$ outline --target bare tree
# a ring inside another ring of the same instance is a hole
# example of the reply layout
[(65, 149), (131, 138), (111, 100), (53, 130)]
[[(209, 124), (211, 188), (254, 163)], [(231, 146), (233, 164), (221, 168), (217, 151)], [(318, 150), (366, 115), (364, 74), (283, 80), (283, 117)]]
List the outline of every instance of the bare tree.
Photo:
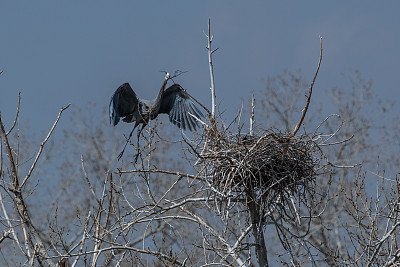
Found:
[[(351, 201), (348, 197), (354, 189), (360, 176), (360, 172), (371, 180), (371, 171), (379, 155), (380, 161), (380, 169), (392, 170), (395, 174), (397, 157), (393, 157), (393, 149), (392, 142), (396, 137), (396, 133), (393, 129), (397, 123), (383, 124), (388, 121), (382, 119), (394, 105), (393, 101), (384, 101), (374, 92), (371, 81), (365, 80), (357, 70), (343, 79), (349, 81), (349, 85), (345, 88), (335, 87), (326, 92), (329, 104), (323, 103), (335, 109), (334, 114), (326, 113), (326, 109), (321, 106), (315, 108), (316, 112), (311, 112), (305, 121), (305, 129), (318, 126), (315, 137), (315, 141), (328, 137), (330, 144), (319, 144), (325, 155), (329, 160), (329, 164), (334, 167), (331, 171), (317, 177), (315, 188), (322, 195), (327, 195), (326, 201), (321, 203), (325, 206), (324, 210), (319, 219), (312, 222), (311, 226), (313, 230), (305, 238), (321, 251), (327, 265), (334, 266), (340, 263), (352, 266), (353, 262), (348, 261), (348, 252), (354, 250), (354, 243), (350, 243), (349, 226), (356, 223), (352, 209), (345, 208), (345, 203), (360, 210), (366, 209), (360, 202)], [(306, 86), (302, 73), (285, 72), (281, 75), (267, 79), (267, 87), (260, 99), (256, 114), (258, 114), (258, 121), (267, 121), (269, 125), (273, 125), (288, 129), (294, 123), (293, 115), (300, 113), (299, 102)], [(383, 206), (393, 207), (393, 202), (388, 201), (393, 193), (394, 179), (390, 182), (385, 181), (381, 194), (389, 196), (378, 198), (376, 194), (370, 194), (374, 189), (369, 182), (364, 188), (366, 195), (377, 201)], [(356, 262), (362, 266), (366, 258), (358, 258)], [(327, 137), (325, 133), (336, 133)], [(318, 207), (317, 203), (313, 203), (314, 208)], [(398, 121), (393, 118), (391, 122)], [(360, 196), (353, 194), (356, 198)], [(360, 254), (364, 250), (359, 250)], [(327, 116), (325, 120), (323, 116)]]
[[(15, 220), (16, 225), (11, 224), (14, 220), (10, 220), (3, 202), (3, 197), (1, 197), (1, 202), (4, 216), (9, 228), (6, 233), (12, 233), (13, 239), (17, 244), (19, 248), (26, 258), (26, 261), (32, 264), (36, 259), (41, 266), (44, 260), (50, 266), (55, 266), (54, 262), (49, 259), (49, 255), (46, 249), (44, 248), (45, 242), (41, 234), (36, 228), (31, 218), (30, 212), (28, 210), (25, 201), (25, 197), (23, 193), (24, 187), (31, 175), (42, 153), (44, 146), (50, 137), (60, 118), (63, 111), (69, 107), (68, 105), (61, 109), (52, 127), (40, 146), (36, 156), (31, 166), (23, 179), (17, 172), (19, 165), (15, 159), (18, 158), (18, 154), (13, 154), (13, 152), (8, 141), (8, 136), (14, 128), (15, 122), (7, 133), (1, 120), (1, 112), (0, 115), (0, 130), (2, 138), (3, 139), (9, 162), (9, 179), (7, 180), (3, 179), (3, 189), (9, 194), (12, 199), (17, 216)], [(24, 238), (19, 239), (16, 233), (16, 228), (20, 228)], [(20, 101), (18, 101), (17, 115), (15, 121), (18, 119)], [(1, 155), (1, 164), (3, 164), (3, 155)], [(7, 234), (2, 237), (8, 237), (11, 235)], [(20, 244), (25, 243), (24, 247)]]
[[(363, 111), (376, 99), (372, 93), (372, 84), (362, 79), (357, 71), (351, 81), (351, 90), (333, 89), (331, 96), (338, 113), (322, 116), (322, 106), (314, 107), (311, 96), (322, 58), (322, 42), (317, 69), (311, 82), (304, 79), (301, 73), (294, 74), (287, 71), (281, 75), (267, 80), (267, 89), (259, 102), (252, 101), (250, 134), (244, 133), (240, 111), (233, 123), (226, 123), (215, 110), (215, 91), (211, 26), (209, 21), (206, 37), (211, 84), (212, 109), (207, 120), (201, 122), (203, 129), (200, 133), (186, 134), (171, 130), (158, 119), (151, 121), (140, 136), (140, 144), (134, 142), (120, 163), (115, 158), (124, 140), (121, 132), (113, 130), (104, 122), (93, 121), (88, 107), (84, 113), (75, 108), (72, 123), (75, 127), (64, 133), (63, 141), (51, 151), (59, 161), (57, 168), (48, 170), (59, 182), (49, 197), (45, 210), (40, 211), (34, 202), (39, 201), (34, 192), (44, 185), (31, 177), (39, 172), (38, 165), (49, 163), (43, 157), (55, 129), (68, 105), (61, 109), (52, 127), (38, 147), (29, 167), (24, 169), (22, 161), (31, 157), (19, 138), (19, 96), (14, 123), (7, 130), (0, 117), (1, 146), (0, 167), (1, 185), (0, 189), (1, 221), (0, 250), (4, 264), (23, 266), (262, 266), (275, 265), (312, 266), (359, 265), (390, 266), (399, 262), (398, 233), (399, 220), (397, 209), (400, 195), (398, 176), (387, 177), (380, 164), (373, 174), (376, 179), (376, 191), (372, 196), (366, 186), (368, 176), (372, 172), (364, 169), (376, 160), (374, 153), (381, 144), (372, 140), (370, 135), (388, 129), (378, 123), (379, 114), (387, 111), (390, 105), (379, 104), (373, 117)], [(386, 163), (396, 162), (391, 153), (384, 156)], [(255, 124), (267, 120), (269, 125)], [(132, 160), (138, 151), (138, 161)]]

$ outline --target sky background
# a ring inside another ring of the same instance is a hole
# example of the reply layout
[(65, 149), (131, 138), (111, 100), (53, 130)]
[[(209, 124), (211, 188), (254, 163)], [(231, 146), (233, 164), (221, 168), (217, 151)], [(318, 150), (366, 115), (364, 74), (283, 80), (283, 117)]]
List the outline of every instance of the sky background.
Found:
[[(264, 90), (266, 77), (282, 73), (285, 69), (292, 71), (300, 70), (311, 82), (318, 61), (319, 51), (319, 35), (323, 37), (324, 58), (314, 90), (313, 101), (326, 101), (326, 90), (344, 83), (342, 73), (349, 73), (357, 69), (365, 79), (372, 79), (374, 91), (384, 98), (395, 100), (400, 97), (400, 51), (400, 29), (400, 1), (251, 1), (73, 1), (6, 1), (0, 5), (0, 70), (5, 71), (0, 76), (0, 111), (7, 128), (11, 125), (15, 115), (18, 91), (22, 91), (20, 123), (29, 122), (31, 132), (44, 133), (50, 129), (61, 107), (72, 104), (60, 123), (57, 131), (74, 127), (68, 117), (74, 114), (71, 110), (81, 108), (84, 112), (88, 102), (96, 103), (94, 119), (109, 120), (101, 111), (108, 105), (111, 95), (120, 84), (129, 81), (139, 97), (151, 99), (157, 94), (164, 76), (160, 71), (165, 70), (172, 73), (176, 70), (189, 71), (176, 80), (201, 102), (210, 107), (210, 83), (206, 45), (207, 19), (211, 18), (214, 37), (213, 48), (220, 48), (214, 55), (215, 81), (218, 102), (227, 120), (233, 118), (244, 99), (249, 99), (252, 91), (258, 92)], [(400, 109), (397, 104), (392, 112), (396, 113)]]

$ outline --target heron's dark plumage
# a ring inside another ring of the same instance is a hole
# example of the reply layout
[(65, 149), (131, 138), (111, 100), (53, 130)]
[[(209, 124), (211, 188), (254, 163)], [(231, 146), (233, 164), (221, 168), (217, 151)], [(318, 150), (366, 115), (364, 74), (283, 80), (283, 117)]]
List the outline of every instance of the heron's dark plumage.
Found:
[(129, 84), (130, 83), (124, 83), (116, 90), (111, 99), (109, 107), (110, 122), (113, 126), (117, 125), (121, 117), (129, 117), (133, 113), (136, 108), (137, 110), (138, 102), (139, 100)]
[(159, 113), (164, 113), (169, 115), (169, 120), (178, 127), (183, 129), (194, 130), (199, 126), (197, 120), (191, 115), (193, 115), (200, 119), (204, 116), (201, 111), (197, 108), (190, 96), (179, 84), (175, 84), (166, 89), (163, 94), (161, 103)]

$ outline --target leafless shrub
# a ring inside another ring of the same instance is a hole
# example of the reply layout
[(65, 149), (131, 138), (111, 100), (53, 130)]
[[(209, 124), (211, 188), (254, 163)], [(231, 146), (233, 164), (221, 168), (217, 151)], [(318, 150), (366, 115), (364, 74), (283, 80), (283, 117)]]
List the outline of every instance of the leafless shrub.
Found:
[[(397, 176), (393, 178), (387, 177), (384, 171), (379, 171), (379, 162), (377, 173), (368, 172), (364, 172), (360, 169), (354, 181), (354, 187), (349, 190), (343, 190), (346, 200), (345, 208), (347, 213), (352, 219), (350, 222), (346, 222), (344, 228), (349, 239), (352, 245), (346, 247), (347, 253), (341, 256), (340, 260), (342, 265), (351, 266), (398, 266), (400, 259), (399, 229), (400, 223), (399, 211), (400, 189), (400, 178)], [(367, 181), (372, 178), (376, 178), (376, 185), (375, 192), (370, 192), (366, 185)]]

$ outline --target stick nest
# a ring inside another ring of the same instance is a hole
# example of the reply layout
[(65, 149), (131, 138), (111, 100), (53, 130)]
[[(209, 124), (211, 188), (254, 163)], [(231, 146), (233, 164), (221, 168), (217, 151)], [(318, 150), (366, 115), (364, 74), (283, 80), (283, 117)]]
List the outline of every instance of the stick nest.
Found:
[(240, 135), (211, 138), (209, 144), (203, 154), (203, 160), (209, 168), (209, 182), (212, 187), (223, 196), (236, 197), (237, 199), (254, 200), (264, 208), (277, 199), (282, 203), (288, 198), (295, 195), (304, 194), (312, 190), (316, 175), (315, 169), (319, 166), (320, 159), (317, 155), (319, 150), (315, 143), (306, 135), (296, 136), (270, 130), (260, 136)]

